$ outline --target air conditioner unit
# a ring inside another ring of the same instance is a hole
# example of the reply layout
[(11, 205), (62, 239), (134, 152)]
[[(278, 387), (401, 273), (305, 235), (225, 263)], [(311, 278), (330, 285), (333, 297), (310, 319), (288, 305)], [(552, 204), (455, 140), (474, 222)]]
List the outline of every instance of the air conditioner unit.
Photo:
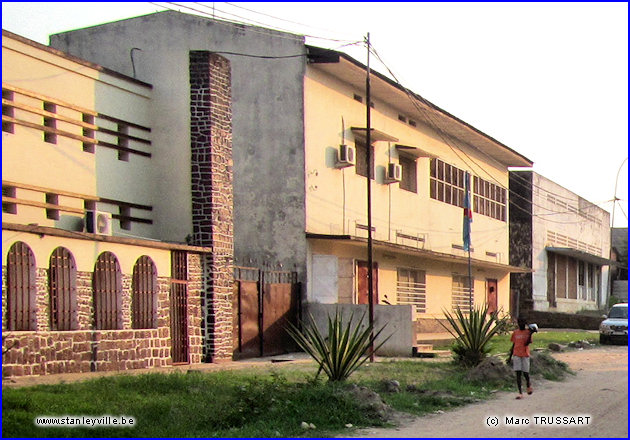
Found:
[(91, 233), (102, 235), (112, 235), (112, 214), (108, 212), (96, 211), (87, 211), (85, 217), (85, 228), (86, 232)]
[(343, 168), (355, 165), (356, 161), (356, 155), (355, 148), (352, 146), (342, 144), (339, 147), (337, 160), (336, 165), (337, 168)]
[(386, 178), (386, 182), (391, 183), (400, 182), (402, 179), (402, 166), (398, 164), (393, 163), (389, 163), (387, 167)]

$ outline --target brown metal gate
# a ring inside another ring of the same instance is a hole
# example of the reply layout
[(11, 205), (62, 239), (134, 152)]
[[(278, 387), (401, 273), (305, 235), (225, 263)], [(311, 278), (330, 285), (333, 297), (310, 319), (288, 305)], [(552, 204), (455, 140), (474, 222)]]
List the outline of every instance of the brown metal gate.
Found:
[(234, 343), (233, 358), (238, 359), (281, 354), (296, 350), (296, 346), (286, 331), (287, 322), (297, 324), (297, 315), (299, 308), (299, 286), (296, 272), (274, 271), (262, 271), (256, 268), (236, 267), (233, 300), (234, 322), (233, 339)]
[(170, 309), (171, 321), (171, 335), (172, 357), (173, 364), (188, 363), (188, 336), (187, 327), (188, 327), (187, 316), (187, 253), (180, 251), (173, 251), (171, 257), (171, 263), (172, 267)]

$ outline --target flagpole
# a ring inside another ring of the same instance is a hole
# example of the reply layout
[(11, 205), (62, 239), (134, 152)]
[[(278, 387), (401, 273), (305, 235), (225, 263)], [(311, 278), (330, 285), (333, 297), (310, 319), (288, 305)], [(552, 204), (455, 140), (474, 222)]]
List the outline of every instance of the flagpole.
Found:
[(469, 245), (468, 252), (468, 266), (469, 288), (469, 298), (470, 302), (469, 305), (469, 309), (470, 313), (472, 313), (473, 307), (473, 282), (472, 277), (471, 260), (471, 256), (470, 247)]
[(464, 185), (465, 189), (464, 202), (463, 238), (464, 249), (468, 254), (468, 269), (469, 291), (469, 312), (472, 313), (473, 307), (473, 284), (471, 258), (471, 249), (470, 224), (472, 221), (472, 206), (470, 180), (470, 174), (466, 170), (464, 178), (465, 180)]

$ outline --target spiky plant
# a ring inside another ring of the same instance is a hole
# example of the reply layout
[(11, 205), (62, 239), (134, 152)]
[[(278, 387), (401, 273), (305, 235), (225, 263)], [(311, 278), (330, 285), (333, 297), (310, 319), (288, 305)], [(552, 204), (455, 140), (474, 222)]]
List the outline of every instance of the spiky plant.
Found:
[[(319, 366), (317, 377), (323, 370), (331, 382), (346, 380), (349, 376), (368, 360), (372, 345), (382, 332), (385, 326), (373, 334), (374, 326), (371, 324), (363, 325), (365, 313), (353, 327), (354, 313), (352, 313), (348, 322), (344, 322), (343, 316), (338, 309), (333, 317), (328, 314), (328, 336), (324, 337), (311, 314), (309, 314), (310, 323), (303, 323), (302, 330), (290, 323), (287, 331), (300, 347), (314, 359)], [(375, 352), (389, 339), (390, 335), (373, 348)]]
[(444, 314), (450, 326), (450, 327), (441, 322), (439, 323), (456, 338), (454, 345), (452, 350), (456, 356), (456, 360), (465, 366), (470, 367), (478, 365), (486, 356), (489, 351), (488, 344), (494, 335), (498, 333), (501, 329), (497, 324), (497, 311), (488, 315), (488, 304), (480, 308), (475, 307), (466, 316), (459, 307), (452, 314), (444, 309)]

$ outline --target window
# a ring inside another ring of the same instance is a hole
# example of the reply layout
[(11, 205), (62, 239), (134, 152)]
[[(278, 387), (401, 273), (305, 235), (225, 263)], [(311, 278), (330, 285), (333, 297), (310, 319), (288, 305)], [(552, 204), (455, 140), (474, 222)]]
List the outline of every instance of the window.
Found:
[(408, 304), (412, 305), (416, 314), (426, 312), (426, 275), (425, 271), (399, 268), (397, 272), (397, 304)]
[(402, 179), (399, 185), (402, 189), (415, 193), (417, 193), (417, 164), (415, 160), (406, 157), (400, 156), (399, 161), (402, 168)]
[(142, 256), (137, 261), (134, 267), (132, 283), (132, 326), (135, 329), (152, 328), (157, 328), (157, 273), (155, 265), (149, 256)]
[[(59, 209), (52, 208), (47, 206), (46, 211), (46, 216), (48, 219), (59, 220), (60, 216), (60, 212)], [(58, 194), (46, 193), (45, 198), (46, 204), (51, 205), (59, 205)]]
[[(43, 121), (43, 126), (51, 128), (56, 129), (56, 118), (49, 116), (44, 116)], [(52, 132), (44, 131), (44, 141), (50, 143), (57, 144), (57, 135)], [(56, 105), (48, 102), (43, 102), (43, 109), (47, 112), (52, 113), (56, 113)]]
[[(8, 214), (17, 214), (17, 204), (13, 202), (3, 200), (2, 205), (2, 212)], [(12, 186), (8, 186), (2, 185), (2, 194), (3, 198), (6, 197), (12, 199), (16, 199), (16, 188)]]
[(56, 331), (77, 330), (77, 324), (76, 273), (76, 265), (72, 254), (65, 248), (59, 247), (51, 254), (48, 274), (50, 305), (50, 326), (51, 330)]
[(7, 260), (7, 329), (11, 331), (21, 331), (36, 330), (36, 268), (34, 255), (30, 248), (24, 242), (17, 242), (10, 247)]
[[(116, 125), (119, 135), (117, 139), (117, 144), (119, 147), (128, 148), (129, 144), (127, 135), (129, 131), (129, 127), (125, 124), (120, 123)], [(129, 161), (129, 151), (118, 150), (118, 159), (122, 161)]]
[[(95, 144), (88, 142), (83, 142), (83, 151), (90, 153), (95, 153)], [(82, 121), (89, 124), (94, 125), (95, 121), (94, 116), (89, 114), (83, 113), (82, 116)], [(84, 127), (82, 130), (83, 136), (89, 138), (94, 138), (95, 134), (94, 130), (90, 128)]]
[[(7, 116), (14, 119), (14, 108), (12, 105), (8, 105), (2, 104), (2, 112), (3, 116)], [(4, 121), (2, 123), (2, 131), (8, 133), (14, 133), (14, 122)], [(14, 101), (14, 93), (13, 91), (2, 89), (2, 96), (3, 100), (10, 101)]]
[[(356, 151), (356, 167), (355, 165), (356, 174), (367, 177), (368, 173), (367, 158), (367, 147), (365, 143), (359, 142), (358, 141), (355, 143)], [(374, 148), (375, 147), (371, 146), (371, 154), (370, 179), (374, 179)]]
[(437, 200), (456, 206), (463, 208), (464, 196), (464, 171), (433, 157), (430, 163), (430, 197)]
[(507, 199), (506, 190), (499, 186), (475, 176), (473, 179), (473, 208), (474, 212), (491, 217), (498, 220), (506, 221), (506, 207)]
[[(459, 309), (464, 313), (469, 313), (470, 308), (474, 306), (474, 286), (471, 294), (470, 289), (470, 280), (468, 276), (453, 274), (452, 279), (452, 306), (453, 310)], [(472, 301), (470, 300), (472, 295)]]
[(122, 306), (121, 302), (122, 290), (122, 278), (119, 264), (115, 255), (109, 252), (104, 252), (98, 257), (93, 274), (94, 325), (95, 329), (100, 330), (109, 330), (122, 328)]

